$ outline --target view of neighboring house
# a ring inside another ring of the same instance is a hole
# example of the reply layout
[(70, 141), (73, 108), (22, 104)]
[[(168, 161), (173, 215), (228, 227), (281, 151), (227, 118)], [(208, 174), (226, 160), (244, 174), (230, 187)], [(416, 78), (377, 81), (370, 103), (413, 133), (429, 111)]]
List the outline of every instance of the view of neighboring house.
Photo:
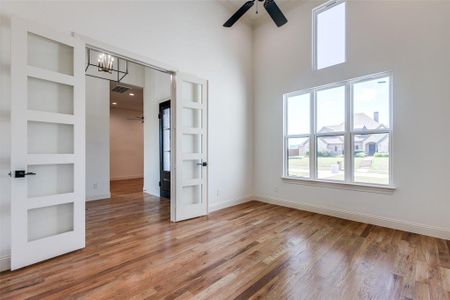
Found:
[[(388, 135), (383, 134), (374, 134), (370, 135), (356, 135), (354, 139), (354, 152), (362, 152), (367, 156), (372, 156), (376, 153), (385, 153), (389, 151)], [(344, 136), (331, 136), (331, 137), (318, 138), (318, 149), (319, 155), (334, 156), (344, 155)], [(379, 113), (375, 112), (372, 118), (364, 113), (356, 113), (354, 116), (354, 127), (365, 130), (382, 129), (386, 127), (383, 124), (379, 123)], [(308, 140), (300, 144), (289, 144), (289, 156), (305, 156), (309, 151), (309, 142)], [(337, 125), (324, 126), (317, 132), (321, 133), (345, 132), (345, 123)]]

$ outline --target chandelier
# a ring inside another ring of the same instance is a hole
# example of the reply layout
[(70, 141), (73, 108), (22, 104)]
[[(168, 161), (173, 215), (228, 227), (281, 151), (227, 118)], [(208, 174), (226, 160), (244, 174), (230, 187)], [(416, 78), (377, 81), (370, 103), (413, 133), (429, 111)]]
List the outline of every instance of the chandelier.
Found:
[(87, 47), (86, 55), (87, 61), (85, 70), (86, 76), (119, 82), (128, 74), (128, 60), (124, 59), (119, 56), (115, 55), (99, 50), (92, 48)]
[(106, 55), (105, 53), (101, 53), (98, 58), (98, 62), (97, 67), (98, 67), (98, 71), (102, 72), (106, 72), (112, 75), (114, 58), (110, 55)]

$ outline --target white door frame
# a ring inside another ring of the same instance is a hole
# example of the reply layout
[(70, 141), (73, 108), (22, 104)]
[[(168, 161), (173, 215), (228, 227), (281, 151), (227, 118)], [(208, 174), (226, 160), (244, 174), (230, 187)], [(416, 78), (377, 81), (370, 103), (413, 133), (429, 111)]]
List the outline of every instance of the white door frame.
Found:
[[(90, 37), (73, 32), (72, 35), (83, 41), (87, 47), (108, 53), (128, 60), (135, 63), (166, 73), (171, 74), (171, 107), (174, 107), (171, 111), (171, 128), (176, 129), (175, 120), (176, 122), (176, 79), (175, 77), (179, 70), (173, 66), (161, 62), (132, 52), (122, 48), (116, 47), (106, 43), (90, 38)], [(176, 154), (177, 150), (176, 145), (176, 135), (174, 131), (171, 135), (171, 146), (175, 151), (171, 151), (171, 187), (170, 210), (170, 219), (172, 222), (176, 221)], [(209, 194), (206, 197), (207, 215), (209, 212)], [(208, 188), (209, 186), (211, 172), (208, 172), (206, 180)], [(209, 135), (209, 126), (206, 134)], [(207, 109), (207, 113), (209, 116), (209, 109)], [(206, 154), (209, 158), (209, 153)], [(208, 146), (208, 152), (210, 147)]]

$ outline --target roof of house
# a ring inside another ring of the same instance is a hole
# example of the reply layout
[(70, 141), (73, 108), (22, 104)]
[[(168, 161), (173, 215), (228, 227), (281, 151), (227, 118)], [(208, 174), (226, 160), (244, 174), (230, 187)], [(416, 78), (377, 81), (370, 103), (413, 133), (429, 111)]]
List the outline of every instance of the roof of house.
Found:
[[(364, 113), (355, 113), (354, 116), (354, 128), (361, 129), (376, 129), (385, 128), (385, 126), (376, 121)], [(343, 123), (336, 125), (325, 126), (320, 129), (318, 133), (341, 132), (345, 132), (345, 123)], [(371, 139), (375, 142), (382, 140), (384, 136), (377, 137), (373, 135), (368, 135), (366, 136), (355, 136), (355, 142), (361, 142), (367, 139)], [(327, 144), (337, 144), (340, 140), (343, 144), (343, 137), (329, 137), (321, 141)]]
[[(385, 128), (385, 126), (376, 121), (364, 113), (355, 113), (354, 116), (354, 128), (361, 129), (376, 129)], [(342, 132), (345, 132), (345, 122), (337, 125), (323, 126), (319, 131), (319, 133)], [(361, 135), (355, 136), (355, 142), (362, 142), (370, 139), (371, 142), (378, 142), (384, 139), (386, 137), (383, 135), (379, 136), (371, 135)], [(322, 142), (326, 144), (343, 144), (344, 140), (343, 136), (329, 136), (331, 137), (322, 138)], [(310, 140), (307, 140), (299, 144), (303, 146)], [(300, 145), (290, 145), (291, 150), (292, 149)]]
[[(376, 121), (364, 113), (357, 113), (355, 114), (354, 115), (354, 128), (363, 129), (375, 129), (384, 128), (385, 126)], [(323, 126), (319, 131), (319, 133), (336, 132), (344, 132), (345, 130), (345, 124), (343, 121), (341, 124), (337, 125)]]

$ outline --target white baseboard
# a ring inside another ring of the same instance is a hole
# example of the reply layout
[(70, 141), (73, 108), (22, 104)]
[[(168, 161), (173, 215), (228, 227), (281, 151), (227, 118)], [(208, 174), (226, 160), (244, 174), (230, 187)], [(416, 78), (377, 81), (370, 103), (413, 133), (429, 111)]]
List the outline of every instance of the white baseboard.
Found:
[(153, 196), (160, 197), (160, 193), (159, 186), (157, 190), (150, 188), (148, 188), (144, 186), (143, 191), (145, 193), (149, 194)]
[(90, 201), (101, 200), (111, 198), (111, 193), (105, 193), (107, 194), (102, 194), (86, 196), (86, 201)]
[(401, 220), (372, 215), (364, 213), (347, 211), (347, 210), (332, 208), (316, 205), (305, 204), (287, 200), (282, 200), (261, 196), (256, 196), (252, 199), (271, 204), (317, 213), (354, 221), (385, 227), (410, 232), (430, 236), (448, 240), (450, 240), (450, 229), (448, 228), (432, 226), (424, 224)]
[(110, 181), (123, 180), (140, 179), (144, 178), (144, 175), (142, 174), (138, 175), (133, 175), (123, 176), (119, 176), (112, 178), (110, 178)]
[(10, 270), (10, 257), (8, 256), (4, 256), (6, 257), (0, 257), (0, 272), (8, 270)]
[(211, 212), (219, 210), (225, 208), (230, 207), (244, 203), (254, 200), (254, 197), (250, 196), (246, 196), (248, 197), (243, 197), (236, 199), (225, 201), (215, 203), (211, 203), (209, 206), (209, 212)]

